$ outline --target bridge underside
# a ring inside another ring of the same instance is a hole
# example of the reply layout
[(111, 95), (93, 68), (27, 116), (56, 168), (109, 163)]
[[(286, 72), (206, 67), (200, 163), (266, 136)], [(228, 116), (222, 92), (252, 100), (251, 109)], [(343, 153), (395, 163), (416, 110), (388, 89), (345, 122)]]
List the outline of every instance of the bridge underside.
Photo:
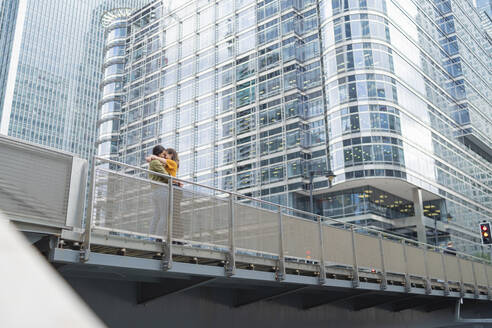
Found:
[[(170, 270), (162, 271), (160, 259), (142, 258), (110, 254), (92, 253), (89, 262), (80, 264), (78, 250), (53, 248), (49, 257), (59, 271), (102, 319), (110, 326), (178, 326), (251, 327), (251, 325), (293, 327), (318, 327), (323, 324), (353, 327), (470, 327), (469, 323), (455, 321), (455, 307), (461, 293), (451, 291), (448, 296), (443, 296), (442, 291), (436, 290), (426, 293), (424, 286), (414, 286), (407, 292), (403, 286), (389, 284), (383, 291), (377, 281), (361, 281), (359, 288), (353, 288), (353, 282), (336, 277), (320, 285), (317, 277), (298, 274), (287, 274), (283, 283), (275, 280), (275, 272), (259, 271), (253, 266), (237, 269), (234, 276), (226, 277), (221, 263), (193, 263), (175, 262)], [(484, 318), (492, 314), (492, 304), (466, 293), (461, 316), (465, 318)], [(492, 327), (487, 319), (472, 327)]]

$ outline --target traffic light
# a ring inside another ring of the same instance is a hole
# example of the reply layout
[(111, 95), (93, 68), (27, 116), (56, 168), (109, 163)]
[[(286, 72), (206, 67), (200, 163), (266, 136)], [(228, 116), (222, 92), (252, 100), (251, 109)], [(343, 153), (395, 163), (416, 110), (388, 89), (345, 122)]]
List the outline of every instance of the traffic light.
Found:
[(484, 223), (480, 223), (480, 228), (482, 244), (492, 244), (491, 228), (491, 224), (488, 222)]

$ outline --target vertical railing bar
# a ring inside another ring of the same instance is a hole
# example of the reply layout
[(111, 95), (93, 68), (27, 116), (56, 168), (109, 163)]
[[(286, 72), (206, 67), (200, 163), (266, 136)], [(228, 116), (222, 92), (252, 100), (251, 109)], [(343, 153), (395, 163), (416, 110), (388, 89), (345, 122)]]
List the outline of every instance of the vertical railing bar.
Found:
[(403, 254), (405, 265), (405, 290), (408, 294), (410, 292), (412, 287), (411, 284), (410, 275), (409, 271), (408, 258), (406, 246), (406, 242), (403, 238), (401, 241), (402, 244)]
[[(138, 187), (137, 188), (136, 201), (136, 218), (135, 222), (137, 228), (138, 227), (138, 223), (140, 220), (140, 204), (141, 190), (140, 186)], [(123, 188), (125, 188), (125, 184), (123, 181)]]
[(359, 278), (358, 268), (357, 259), (356, 249), (355, 234), (354, 228), (355, 227), (351, 226), (351, 236), (352, 242), (353, 262), (353, 271), (352, 284), (354, 288), (359, 287), (360, 283)]
[(235, 221), (234, 200), (234, 196), (231, 192), (229, 195), (229, 252), (226, 256), (225, 271), (226, 276), (231, 276), (235, 274), (235, 246), (234, 231)]
[(430, 275), (428, 263), (427, 251), (428, 253), (427, 246), (425, 245), (421, 245), (420, 249), (421, 248), (423, 252), (424, 264), (426, 278), (425, 276), (425, 290), (426, 294), (431, 294), (432, 292), (431, 280)]
[(459, 257), (457, 255), (456, 258), (458, 263), (458, 267), (460, 276), (460, 293), (461, 297), (464, 297), (465, 293), (464, 283), (463, 274), (461, 266), (461, 262)]
[(475, 268), (475, 262), (473, 261), (471, 261), (472, 267), (472, 271), (474, 282), (474, 292), (475, 298), (478, 298), (479, 296), (478, 284), (477, 279)]
[(319, 283), (323, 285), (326, 281), (326, 270), (324, 258), (324, 251), (323, 230), (323, 225), (322, 216), (318, 216), (319, 228), (319, 232), (320, 252), (320, 257), (319, 261), (320, 265), (319, 277)]
[(167, 235), (166, 240), (163, 244), (163, 248), (162, 269), (164, 270), (168, 270), (172, 268), (172, 240), (173, 218), (173, 203), (174, 199), (173, 194), (173, 179), (169, 177), (168, 182), (168, 193), (167, 226)]
[(383, 234), (381, 233), (379, 233), (379, 243), (381, 262), (381, 283), (380, 287), (383, 291), (384, 290), (387, 288), (387, 275), (385, 265), (384, 255), (383, 240)]
[(445, 257), (444, 251), (442, 250), (440, 250), (442, 266), (443, 270), (444, 291), (444, 295), (448, 296), (450, 293), (449, 286), (449, 282), (447, 272)]
[(284, 243), (283, 222), (282, 207), (278, 206), (279, 234), (279, 260), (276, 279), (280, 281), (284, 280), (285, 278), (286, 273), (285, 266)]
[(92, 177), (91, 181), (89, 210), (87, 211), (87, 215), (85, 223), (85, 229), (83, 237), (83, 244), (80, 250), (80, 262), (88, 262), (90, 255), (91, 233), (92, 224), (94, 213), (95, 190), (96, 176), (96, 167), (95, 163), (96, 159), (93, 159), (91, 167)]

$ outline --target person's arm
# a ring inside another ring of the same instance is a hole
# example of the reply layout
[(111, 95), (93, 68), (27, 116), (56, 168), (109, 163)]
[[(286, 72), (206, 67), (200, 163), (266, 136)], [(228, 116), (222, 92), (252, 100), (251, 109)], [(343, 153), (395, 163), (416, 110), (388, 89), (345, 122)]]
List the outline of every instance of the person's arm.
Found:
[(158, 160), (163, 165), (167, 165), (167, 160), (164, 158), (159, 157), (154, 155), (149, 155), (151, 156), (146, 157), (146, 161), (149, 162), (153, 161), (154, 160)]
[(149, 165), (149, 170), (159, 173), (163, 174), (168, 175), (168, 174), (165, 170), (163, 166), (160, 162), (156, 160), (152, 160)]

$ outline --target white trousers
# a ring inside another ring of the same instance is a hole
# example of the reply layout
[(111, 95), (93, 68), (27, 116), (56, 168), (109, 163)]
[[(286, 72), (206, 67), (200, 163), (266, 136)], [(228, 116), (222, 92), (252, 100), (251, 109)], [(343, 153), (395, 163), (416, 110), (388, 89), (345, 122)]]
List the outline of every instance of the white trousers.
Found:
[(149, 234), (152, 234), (164, 237), (165, 233), (166, 233), (165, 229), (167, 228), (166, 223), (168, 207), (168, 188), (163, 186), (154, 186), (152, 192), (152, 200), (154, 209), (154, 213), (153, 218), (150, 224), (149, 230)]

